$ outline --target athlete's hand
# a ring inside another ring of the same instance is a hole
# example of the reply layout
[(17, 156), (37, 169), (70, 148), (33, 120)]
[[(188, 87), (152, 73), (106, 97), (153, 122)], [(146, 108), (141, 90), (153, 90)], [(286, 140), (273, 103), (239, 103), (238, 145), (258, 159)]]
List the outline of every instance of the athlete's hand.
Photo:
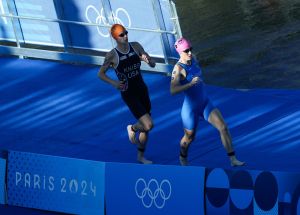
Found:
[(193, 86), (197, 84), (201, 81), (200, 77), (196, 76), (195, 78), (194, 76), (191, 82), (192, 87)]
[(140, 59), (148, 64), (149, 64), (149, 60), (147, 55), (143, 54), (140, 56)]
[(145, 54), (143, 54), (140, 56), (140, 60), (141, 60), (147, 63), (149, 66), (154, 67), (155, 66), (155, 62), (150, 58), (151, 57)]
[(126, 89), (126, 81), (119, 81), (118, 89), (121, 91), (125, 91)]
[(121, 91), (125, 89), (126, 85), (125, 81), (114, 81), (114, 84), (113, 85), (116, 89)]

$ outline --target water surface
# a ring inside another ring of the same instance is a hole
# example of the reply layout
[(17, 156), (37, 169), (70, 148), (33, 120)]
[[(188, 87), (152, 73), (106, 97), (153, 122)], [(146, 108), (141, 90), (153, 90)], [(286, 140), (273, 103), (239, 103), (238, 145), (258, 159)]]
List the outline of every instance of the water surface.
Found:
[(194, 49), (194, 53), (203, 66), (203, 70), (206, 83), (225, 87), (242, 88), (271, 88), (300, 89), (300, 0), (213, 0), (175, 0), (183, 35), (191, 40)]

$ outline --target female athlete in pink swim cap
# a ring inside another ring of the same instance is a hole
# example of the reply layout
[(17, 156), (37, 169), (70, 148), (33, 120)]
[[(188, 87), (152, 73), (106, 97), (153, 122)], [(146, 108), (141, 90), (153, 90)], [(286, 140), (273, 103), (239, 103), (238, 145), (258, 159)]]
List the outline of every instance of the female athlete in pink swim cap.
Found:
[(182, 38), (178, 39), (175, 43), (175, 45), (174, 45), (176, 50), (179, 54), (188, 49), (191, 48), (191, 44), (188, 40), (184, 38)]
[(172, 74), (170, 89), (171, 94), (175, 94), (180, 92), (184, 92), (185, 96), (181, 112), (181, 114), (184, 130), (184, 135), (180, 142), (180, 153), (179, 160), (182, 165), (188, 165), (187, 155), (188, 157), (188, 149), (193, 140), (194, 140), (199, 119), (206, 120), (218, 130), (220, 134), (222, 143), (229, 157), (232, 166), (241, 166), (246, 163), (240, 161), (236, 158), (230, 134), (227, 126), (220, 112), (211, 102), (205, 90), (201, 69), (197, 61), (192, 57), (192, 47), (190, 42), (184, 38), (180, 38), (175, 42), (174, 46), (180, 57), (180, 59), (174, 67)]

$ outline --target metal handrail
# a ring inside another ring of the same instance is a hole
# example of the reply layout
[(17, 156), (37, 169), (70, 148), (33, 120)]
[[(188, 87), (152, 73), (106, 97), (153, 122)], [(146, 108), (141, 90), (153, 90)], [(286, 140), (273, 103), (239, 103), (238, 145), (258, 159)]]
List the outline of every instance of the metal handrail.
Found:
[[(74, 24), (88, 26), (96, 26), (109, 28), (111, 27), (110, 25), (106, 25), (95, 23), (90, 23), (77, 21), (73, 21), (57, 19), (42, 18), (26, 16), (18, 16), (10, 14), (9, 15), (5, 14), (0, 14), (0, 17), (4, 17), (20, 19), (31, 20), (41, 21), (50, 22), (56, 22), (61, 23)], [(158, 29), (156, 30), (140, 28), (125, 27), (129, 30), (146, 31), (146, 32), (163, 33), (171, 34), (175, 35), (176, 34), (176, 30), (170, 31), (166, 31)]]
[[(22, 45), (19, 41), (19, 37), (16, 32), (17, 32), (14, 25), (17, 21), (19, 25), (21, 25), (20, 20), (28, 20), (35, 21), (43, 23), (47, 22), (54, 23), (58, 23), (61, 27), (61, 24), (68, 24), (84, 26), (90, 26), (101, 27), (109, 29), (113, 23), (99, 23), (83, 21), (75, 21), (67, 20), (62, 17), (52, 18), (37, 17), (25, 15), (19, 15), (14, 12), (14, 7), (10, 8), (10, 4), (8, 4), (9, 11), (0, 13), (0, 18), (9, 18), (11, 21), (15, 36), (17, 47), (9, 46), (9, 51), (12, 55), (16, 55), (23, 58), (23, 56), (37, 58), (41, 57), (47, 59), (52, 59), (56, 60), (59, 54), (60, 59), (67, 62), (78, 62), (89, 63), (98, 65), (102, 64), (104, 60), (104, 56), (100, 56), (90, 55), (85, 53), (75, 52), (69, 52), (65, 46), (63, 52), (55, 50), (47, 50), (37, 49), (34, 47), (22, 47)], [(158, 24), (156, 29), (152, 29), (129, 27), (125, 27), (129, 30), (133, 30), (138, 31), (155, 33), (160, 34), (163, 48), (163, 55), (164, 63), (157, 63), (158, 68), (152, 71), (169, 71), (170, 63), (175, 58), (172, 56), (167, 56), (165, 48), (161, 37), (165, 34), (173, 35), (176, 37), (182, 33), (177, 31), (181, 31), (180, 27), (173, 25), (172, 30), (162, 29), (160, 25)], [(175, 9), (172, 0), (168, 0), (172, 3), (170, 5), (171, 15), (170, 19), (173, 23), (178, 24), (178, 18), (177, 14), (173, 10)], [(0, 51), (4, 53), (8, 50), (5, 45), (0, 45)], [(148, 68), (144, 65), (141, 65), (151, 72), (152, 70)], [(160, 22), (158, 20), (157, 14), (155, 14), (156, 18), (156, 22)], [(152, 1), (152, 5), (155, 9), (154, 1)], [(109, 20), (106, 13), (105, 17)]]

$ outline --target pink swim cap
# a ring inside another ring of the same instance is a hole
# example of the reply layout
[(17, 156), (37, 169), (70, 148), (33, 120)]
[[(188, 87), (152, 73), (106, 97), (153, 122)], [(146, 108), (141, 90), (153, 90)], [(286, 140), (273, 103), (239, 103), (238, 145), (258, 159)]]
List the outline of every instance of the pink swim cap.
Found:
[(190, 48), (191, 46), (190, 42), (187, 39), (183, 38), (179, 38), (175, 43), (174, 45), (176, 50), (179, 54), (185, 50)]

